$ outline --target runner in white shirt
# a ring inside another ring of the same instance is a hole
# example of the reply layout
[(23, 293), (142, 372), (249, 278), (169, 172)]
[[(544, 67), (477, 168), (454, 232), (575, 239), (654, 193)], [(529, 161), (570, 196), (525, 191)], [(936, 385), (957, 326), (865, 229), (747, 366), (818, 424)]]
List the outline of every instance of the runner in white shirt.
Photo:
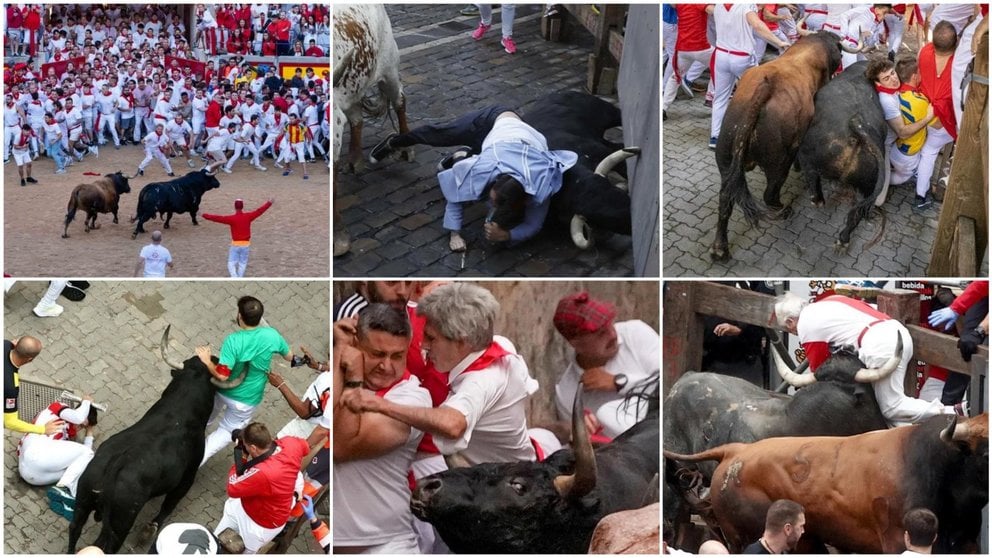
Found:
[(14, 141), (14, 137), (19, 133), (20, 127), (25, 120), (25, 116), (21, 108), (15, 105), (13, 98), (10, 94), (5, 94), (4, 123), (4, 140), (3, 155), (4, 163), (8, 163), (10, 156), (10, 148)]
[(32, 147), (36, 152), (38, 148), (37, 139), (29, 124), (23, 124), (18, 132), (13, 139), (11, 150), (15, 163), (17, 166), (21, 186), (26, 186), (26, 183), (37, 183), (37, 180), (32, 177)]
[(788, 43), (775, 36), (758, 16), (757, 6), (753, 4), (715, 4), (713, 17), (714, 17), (717, 40), (712, 64), (714, 75), (712, 79), (715, 93), (712, 105), (711, 128), (709, 147), (714, 150), (720, 133), (723, 119), (735, 84), (745, 70), (758, 64), (758, 58), (755, 53), (754, 36), (756, 34), (777, 48), (782, 49), (789, 47)]
[[(907, 366), (913, 357), (913, 341), (907, 329), (898, 321), (871, 307), (867, 303), (839, 295), (833, 295), (811, 304), (795, 295), (787, 294), (776, 299), (775, 314), (780, 327), (799, 337), (813, 373), (828, 358), (832, 347), (851, 346), (857, 349), (859, 359), (869, 368), (881, 368), (886, 365), (894, 365), (894, 371), (871, 382), (881, 412), (891, 425), (898, 426), (915, 423), (939, 414), (954, 414), (954, 408), (941, 405), (940, 400), (926, 401), (905, 396), (904, 380)], [(902, 349), (901, 358), (897, 361), (893, 358), (901, 339)]]
[(140, 251), (138, 261), (135, 268), (134, 276), (137, 278), (143, 269), (143, 277), (148, 278), (164, 278), (166, 275), (166, 268), (174, 268), (173, 261), (170, 251), (161, 244), (162, 236), (161, 231), (156, 230), (151, 233), (151, 243), (143, 247)]
[(63, 135), (61, 127), (50, 112), (45, 114), (45, 123), (43, 127), (43, 141), (46, 153), (56, 164), (55, 174), (65, 174), (65, 169), (66, 159), (62, 152), (62, 141)]
[(314, 148), (315, 144), (322, 156), (327, 154), (321, 144), (321, 130), (317, 105), (317, 99), (316, 95), (312, 95), (307, 100), (302, 116), (304, 123), (310, 131), (312, 136), (307, 145), (308, 152), (310, 159), (315, 159)]
[[(91, 402), (87, 397), (80, 406), (74, 409), (59, 402), (54, 402), (38, 414), (33, 423), (39, 425), (43, 425), (55, 420), (62, 420), (66, 422), (61, 430), (50, 435), (40, 434), (25, 434), (20, 441), (18, 449), (18, 471), (22, 479), (35, 486), (57, 484), (66, 487), (74, 496), (78, 479), (94, 454), (92, 447), (94, 439), (90, 429), (98, 423), (96, 408), (91, 406)], [(83, 444), (76, 441), (77, 429), (81, 425), (86, 430)]]
[[(229, 142), (236, 129), (237, 125), (235, 122), (229, 122), (227, 126), (221, 126), (208, 138), (205, 150), (208, 155), (214, 159), (215, 163), (226, 164), (228, 161), (225, 153)], [(231, 171), (225, 167), (225, 172), (230, 173)]]
[(163, 93), (157, 96), (154, 103), (154, 107), (152, 117), (156, 125), (161, 124), (164, 126), (167, 122), (173, 118), (173, 109), (170, 101), (172, 94), (172, 88), (168, 87)]
[(137, 79), (137, 86), (133, 92), (135, 108), (135, 126), (133, 134), (133, 142), (138, 143), (141, 139), (143, 134), (153, 131), (154, 127), (154, 119), (152, 118), (151, 105), (154, 95), (153, 89), (145, 83), (144, 77)]
[(826, 18), (828, 13), (826, 4), (802, 4), (803, 11), (806, 18), (805, 23), (806, 29), (815, 32), (820, 30)]
[(104, 83), (101, 87), (101, 93), (95, 97), (95, 105), (97, 109), (97, 122), (95, 128), (96, 141), (102, 146), (106, 143), (103, 132), (109, 129), (116, 149), (119, 149), (120, 143), (116, 128), (116, 115), (117, 97), (110, 91), (110, 87), (108, 83)]
[(281, 133), (288, 120), (278, 107), (272, 107), (273, 111), (271, 115), (265, 119), (264, 124), (266, 137), (264, 143), (260, 146), (259, 151), (262, 152), (274, 146), (276, 140)]
[(165, 126), (165, 132), (168, 136), (173, 147), (174, 151), (177, 149), (185, 156), (188, 167), (192, 168), (196, 167), (191, 157), (190, 148), (194, 136), (192, 129), (184, 119), (182, 115), (177, 113)]
[(204, 90), (198, 88), (195, 93), (193, 100), (191, 101), (192, 107), (192, 129), (195, 140), (193, 143), (193, 148), (198, 149), (202, 140), (202, 136), (204, 132), (205, 114), (207, 109), (208, 101), (204, 95)]
[(232, 139), (234, 146), (234, 151), (232, 156), (225, 165), (224, 170), (229, 173), (233, 167), (234, 163), (238, 160), (243, 152), (251, 153), (252, 157), (252, 166), (259, 171), (265, 171), (268, 169), (260, 164), (259, 155), (259, 151), (255, 144), (256, 127), (259, 119), (258, 115), (251, 115), (249, 123), (245, 124), (236, 133), (232, 134)]
[(169, 137), (164, 134), (164, 124), (156, 124), (154, 131), (150, 132), (142, 141), (144, 145), (146, 155), (138, 168), (138, 176), (144, 176), (144, 169), (153, 159), (157, 159), (162, 165), (167, 172), (168, 176), (174, 176), (170, 163), (163, 151), (169, 142)]
[(94, 147), (87, 145), (83, 139), (83, 117), (79, 108), (75, 107), (72, 98), (66, 99), (66, 106), (64, 111), (65, 117), (64, 123), (66, 127), (69, 152), (81, 162), (86, 152), (94, 152)]

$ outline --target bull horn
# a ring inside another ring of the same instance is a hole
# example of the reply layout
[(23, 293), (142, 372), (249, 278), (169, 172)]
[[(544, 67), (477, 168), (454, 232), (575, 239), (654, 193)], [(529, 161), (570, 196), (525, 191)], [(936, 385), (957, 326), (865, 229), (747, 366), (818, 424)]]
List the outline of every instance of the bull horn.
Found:
[(809, 16), (805, 13), (796, 23), (796, 29), (798, 34), (803, 37), (816, 33), (806, 28), (806, 21)]
[(164, 362), (173, 369), (178, 370), (183, 370), (183, 365), (178, 365), (170, 361), (168, 357), (169, 334), (171, 329), (171, 324), (168, 324), (163, 334), (160, 347), (161, 356)]
[(940, 432), (940, 438), (944, 443), (951, 444), (955, 442), (965, 441), (967, 439), (968, 431), (968, 424), (958, 425), (958, 415), (955, 414), (947, 427)]
[[(240, 374), (232, 379), (226, 380), (220, 380), (212, 376), (210, 382), (216, 387), (220, 389), (229, 389), (237, 387), (244, 381), (248, 373), (248, 370), (250, 363), (244, 363)], [(232, 376), (235, 374), (232, 370)]]
[(588, 225), (586, 218), (581, 215), (574, 215), (571, 220), (570, 227), (570, 231), (573, 242), (580, 249), (585, 250), (593, 246), (592, 228)]
[(842, 37), (839, 42), (839, 47), (845, 52), (853, 54), (859, 54), (864, 50), (865, 46), (862, 38), (861, 37), (860, 30), (859, 28), (858, 41), (856, 47), (850, 47), (845, 44), (845, 38)]
[(353, 57), (353, 50), (351, 50), (340, 60), (333, 71), (332, 82), (334, 87), (338, 87), (339, 84), (344, 74), (345, 68), (350, 64)]
[(584, 407), (582, 401), (582, 392), (585, 386), (580, 382), (574, 399), (572, 413), (572, 439), (573, 453), (575, 457), (574, 473), (570, 475), (562, 475), (556, 476), (553, 482), (556, 490), (563, 499), (577, 499), (583, 497), (594, 489), (596, 484), (597, 468), (595, 457), (585, 424), (584, 415)]
[(444, 460), (449, 470), (459, 468), (466, 468), (471, 466), (471, 464), (464, 456), (461, 452), (457, 452), (450, 455), (445, 455)]
[(621, 162), (629, 158), (640, 154), (641, 150), (639, 147), (625, 147), (616, 151), (605, 158), (601, 161), (594, 171), (597, 175), (605, 177), (613, 168)]
[(207, 175), (212, 176), (216, 174), (216, 169), (224, 163), (215, 162), (208, 165), (203, 169)]
[(897, 345), (894, 355), (887, 360), (881, 367), (875, 368), (862, 368), (856, 373), (854, 378), (856, 382), (865, 383), (871, 383), (886, 377), (897, 369), (902, 359), (903, 347), (903, 342), (901, 336), (897, 332)]
[(817, 381), (815, 374), (811, 373), (805, 374), (801, 373), (808, 367), (808, 360), (802, 361), (795, 370), (790, 370), (776, 349), (772, 348), (771, 352), (776, 365), (777, 370), (782, 379), (793, 387), (800, 388), (813, 384)]

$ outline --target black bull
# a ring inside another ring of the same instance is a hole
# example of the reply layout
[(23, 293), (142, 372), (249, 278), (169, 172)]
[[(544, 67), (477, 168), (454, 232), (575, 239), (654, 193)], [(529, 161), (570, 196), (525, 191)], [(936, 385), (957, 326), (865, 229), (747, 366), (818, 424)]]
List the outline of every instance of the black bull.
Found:
[(233, 387), (241, 383), (244, 377), (224, 383), (214, 380), (205, 365), (195, 355), (180, 365), (169, 363), (166, 353), (169, 331), (167, 327), (162, 340), (162, 357), (172, 368), (172, 378), (159, 399), (135, 424), (115, 434), (101, 444), (79, 480), (73, 519), (70, 525), (67, 554), (75, 554), (77, 541), (91, 512), (104, 525), (94, 544), (108, 553), (115, 553), (120, 549), (140, 511), (149, 499), (165, 494), (165, 498), (159, 512), (149, 525), (145, 535), (150, 537), (172, 512), (191, 487), (204, 454), (204, 431), (213, 407), (215, 387)]
[(152, 219), (158, 214), (166, 215), (164, 228), (169, 229), (170, 221), (174, 213), (190, 213), (193, 225), (198, 225), (196, 216), (203, 196), (206, 191), (220, 187), (220, 183), (213, 173), (205, 169), (198, 171), (193, 171), (167, 182), (151, 183), (142, 188), (139, 196), (136, 214), (131, 221), (138, 221), (132, 234), (132, 238), (136, 238), (139, 233), (144, 233), (143, 224)]
[(421, 479), (411, 499), (411, 509), (418, 518), (432, 523), (445, 543), (456, 553), (501, 554), (565, 553), (580, 554), (587, 552), (594, 528), (602, 517), (617, 511), (640, 508), (657, 500), (657, 481), (659, 464), (657, 397), (652, 412), (650, 403), (647, 417), (610, 443), (593, 452), (585, 427), (580, 388), (573, 410), (573, 449), (563, 449), (549, 456), (544, 462), (492, 463), (451, 470)]
[[(833, 33), (821, 32), (803, 38), (776, 60), (747, 70), (743, 75), (725, 114), (716, 148), (716, 160), (721, 176), (717, 229), (710, 253), (713, 260), (724, 261), (730, 258), (727, 228), (734, 205), (739, 205), (747, 221), (754, 227), (761, 216), (788, 217), (791, 212), (780, 200), (780, 191), (803, 143), (803, 166), (816, 203), (823, 203), (818, 177), (836, 178), (856, 188), (864, 198), (852, 211), (838, 241), (838, 245), (847, 245), (853, 229), (870, 208), (869, 196), (880, 188), (881, 176), (876, 179), (877, 169), (884, 169), (878, 158), (882, 150), (885, 123), (873, 86), (855, 70), (832, 81), (830, 77), (839, 66), (842, 48), (848, 50)], [(764, 208), (760, 207), (748, 188), (744, 172), (760, 166), (765, 175)], [(827, 153), (815, 153), (826, 147)]]
[[(767, 438), (789, 436), (846, 436), (888, 428), (887, 423), (879, 408), (870, 385), (856, 382), (855, 377), (864, 366), (853, 352), (842, 350), (835, 353), (816, 370), (818, 381), (800, 389), (792, 396), (765, 390), (740, 378), (705, 372), (684, 374), (672, 387), (665, 400), (664, 431), (665, 449), (676, 453), (691, 454), (732, 442), (748, 443)], [(685, 525), (689, 512), (681, 495), (690, 485), (707, 484), (716, 464), (700, 463), (693, 469), (680, 469), (666, 460), (665, 477), (664, 520), (677, 528)], [(895, 355), (888, 364), (894, 364)]]

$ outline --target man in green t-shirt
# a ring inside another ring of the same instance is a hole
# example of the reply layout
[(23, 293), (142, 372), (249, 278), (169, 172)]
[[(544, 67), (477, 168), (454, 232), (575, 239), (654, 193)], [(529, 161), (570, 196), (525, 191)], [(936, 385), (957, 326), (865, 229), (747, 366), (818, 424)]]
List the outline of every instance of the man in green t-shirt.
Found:
[(264, 310), (262, 303), (254, 297), (245, 296), (238, 299), (238, 314), (236, 320), (240, 330), (227, 336), (222, 345), (219, 356), (219, 363), (215, 365), (211, 359), (212, 352), (209, 345), (197, 347), (196, 353), (214, 377), (224, 381), (245, 374), (244, 381), (236, 387), (225, 389), (218, 389), (209, 427), (220, 417), (218, 428), (207, 436), (202, 466), (208, 459), (231, 443), (232, 432), (236, 429), (243, 428), (251, 421), (255, 410), (262, 400), (273, 355), (278, 354), (292, 363), (293, 355), (287, 342), (273, 327), (259, 326)]

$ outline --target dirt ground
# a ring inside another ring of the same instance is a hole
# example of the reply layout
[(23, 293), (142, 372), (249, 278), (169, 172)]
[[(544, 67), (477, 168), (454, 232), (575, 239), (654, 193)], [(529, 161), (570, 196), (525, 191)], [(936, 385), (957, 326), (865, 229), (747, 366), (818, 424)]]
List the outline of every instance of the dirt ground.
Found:
[[(85, 234), (80, 213), (69, 227), (69, 239), (61, 239), (68, 200), (74, 186), (97, 179), (83, 172), (134, 174), (145, 153), (139, 146), (123, 146), (117, 151), (109, 144), (100, 149), (99, 159), (90, 155), (61, 175), (54, 175), (54, 161), (43, 157), (34, 162), (33, 176), (40, 182), (21, 187), (13, 160), (4, 166), (4, 272), (17, 277), (132, 277), (141, 247), (150, 242), (148, 233), (132, 241), (130, 217), (135, 213), (139, 191), (147, 184), (170, 179), (156, 160), (147, 167), (144, 176), (130, 180), (131, 192), (121, 197), (118, 225), (113, 225), (110, 213), (98, 216), (99, 229)], [(254, 209), (272, 197), (276, 203), (253, 223), (251, 252), (246, 277), (327, 277), (329, 273), (329, 172), (324, 161), (307, 165), (311, 177), (304, 181), (300, 165), (294, 162), (292, 175), (284, 178), (272, 159), (261, 160), (268, 172), (256, 171), (245, 160), (236, 163), (231, 174), (217, 173), (222, 187), (205, 193), (199, 213), (233, 214), (233, 199), (243, 198), (246, 210)], [(226, 261), (230, 240), (229, 227), (198, 218), (199, 226), (192, 226), (189, 214), (174, 215), (170, 229), (162, 229), (163, 221), (155, 220), (144, 224), (145, 231), (160, 229), (164, 233), (163, 244), (173, 255), (175, 267), (166, 274), (170, 277), (228, 277)], [(183, 158), (175, 158), (171, 163), (178, 177), (190, 171)], [(203, 163), (198, 157), (194, 161), (200, 169)]]

